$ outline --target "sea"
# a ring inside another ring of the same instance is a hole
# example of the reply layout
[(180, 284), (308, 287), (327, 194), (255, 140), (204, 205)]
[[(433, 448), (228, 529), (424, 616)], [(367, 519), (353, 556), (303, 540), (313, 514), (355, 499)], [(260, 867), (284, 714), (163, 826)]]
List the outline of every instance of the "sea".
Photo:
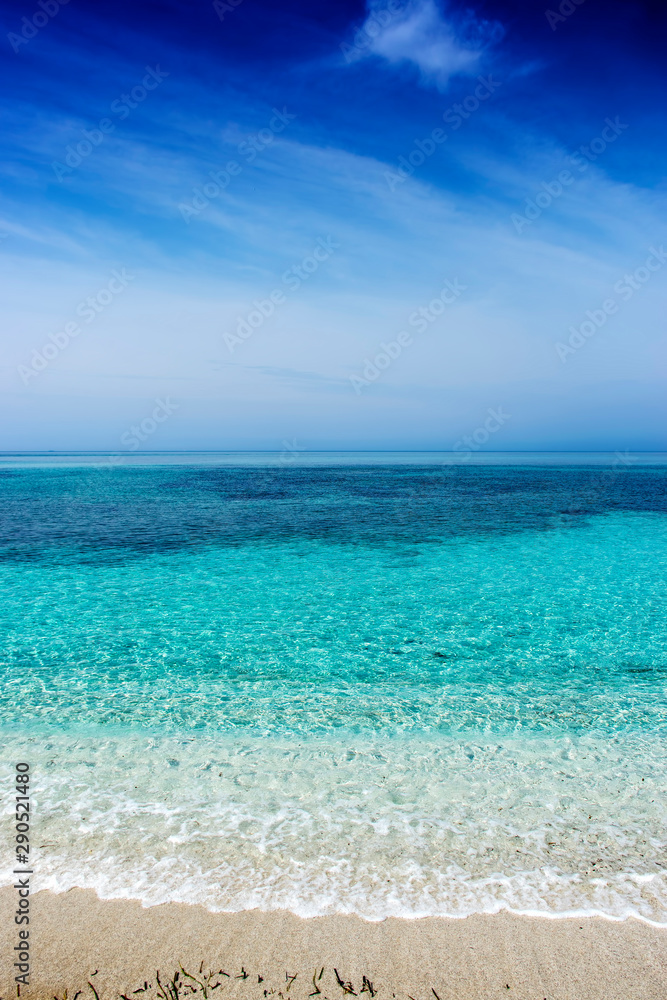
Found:
[[(0, 455), (0, 778), (9, 823), (15, 762), (28, 762), (33, 778), (32, 854), (34, 889), (92, 888), (102, 897), (198, 903), (213, 911), (287, 909), (303, 917), (350, 912), (370, 920), (510, 911), (552, 917), (592, 914), (667, 924), (667, 458), (663, 455), (478, 455), (472, 462), (436, 454), (282, 454)], [(13, 884), (12, 859), (8, 846), (1, 853), (0, 884)]]

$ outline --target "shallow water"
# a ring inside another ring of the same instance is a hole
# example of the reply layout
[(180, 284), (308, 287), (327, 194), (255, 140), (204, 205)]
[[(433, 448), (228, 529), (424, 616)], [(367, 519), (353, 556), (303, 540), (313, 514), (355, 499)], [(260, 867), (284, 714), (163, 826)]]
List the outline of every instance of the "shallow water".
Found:
[(633, 468), (606, 474), (595, 468), (445, 468), (433, 467), (241, 468), (194, 466), (1, 469), (2, 539), (0, 554), (3, 641), (0, 736), (7, 775), (15, 759), (29, 759), (36, 778), (36, 876), (40, 887), (94, 886), (102, 895), (201, 902), (213, 909), (288, 907), (300, 914), (356, 912), (375, 920), (388, 915), (457, 914), (506, 908), (527, 912), (631, 914), (667, 924), (666, 677), (667, 469)]

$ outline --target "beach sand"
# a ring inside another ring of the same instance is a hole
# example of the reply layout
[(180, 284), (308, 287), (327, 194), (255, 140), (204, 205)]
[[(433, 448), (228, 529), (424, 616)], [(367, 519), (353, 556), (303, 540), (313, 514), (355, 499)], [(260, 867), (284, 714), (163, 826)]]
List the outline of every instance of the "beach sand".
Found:
[[(370, 923), (351, 915), (302, 919), (286, 911), (221, 914), (190, 905), (168, 904), (147, 908), (131, 900), (101, 901), (93, 891), (74, 889), (62, 894), (39, 892), (32, 897), (30, 932), (32, 961), (30, 989), (21, 988), (21, 996), (37, 999), (81, 995), (80, 1000), (95, 1000), (90, 982), (101, 1000), (110, 1000), (125, 992), (130, 1000), (146, 979), (150, 987), (137, 1000), (151, 1000), (158, 995), (156, 969), (165, 985), (181, 965), (201, 981), (200, 968), (214, 971), (208, 996), (264, 1000), (301, 1000), (314, 993), (313, 976), (324, 968), (321, 979), (316, 979), (319, 1000), (341, 1000), (350, 995), (338, 982), (334, 971), (364, 999), (377, 993), (378, 1000), (435, 1000), (473, 1000), (514, 997), (526, 1000), (660, 1000), (667, 998), (667, 931), (632, 919), (616, 923), (601, 918), (549, 919), (500, 914), (472, 916), (464, 919), (430, 918)], [(2, 999), (17, 996), (10, 956), (18, 938), (13, 918), (17, 894), (10, 888), (0, 890), (2, 965), (0, 984)], [(177, 982), (182, 998), (202, 996), (202, 991), (181, 973)], [(362, 991), (365, 975), (374, 992)], [(195, 995), (182, 987), (188, 983), (198, 990)]]

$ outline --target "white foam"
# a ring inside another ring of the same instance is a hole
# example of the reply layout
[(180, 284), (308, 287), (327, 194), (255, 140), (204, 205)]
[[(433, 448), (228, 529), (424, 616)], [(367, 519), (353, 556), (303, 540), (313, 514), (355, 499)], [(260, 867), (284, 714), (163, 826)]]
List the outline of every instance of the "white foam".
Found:
[[(667, 925), (667, 875), (664, 868), (667, 822), (662, 788), (653, 775), (665, 774), (665, 741), (632, 736), (532, 737), (440, 737), (398, 740), (356, 739), (351, 752), (344, 737), (302, 741), (248, 737), (157, 738), (126, 735), (104, 738), (51, 735), (6, 739), (4, 760), (15, 759), (18, 746), (29, 752), (36, 780), (34, 800), (40, 848), (34, 852), (35, 887), (59, 892), (74, 887), (93, 888), (101, 898), (134, 898), (149, 906), (170, 901), (198, 903), (213, 911), (288, 909), (303, 917), (351, 912), (373, 921), (387, 917), (464, 916), (503, 910), (547, 917), (598, 915), (614, 919), (633, 917), (661, 926)], [(0, 873), (3, 884), (12, 884), (10, 867)]]

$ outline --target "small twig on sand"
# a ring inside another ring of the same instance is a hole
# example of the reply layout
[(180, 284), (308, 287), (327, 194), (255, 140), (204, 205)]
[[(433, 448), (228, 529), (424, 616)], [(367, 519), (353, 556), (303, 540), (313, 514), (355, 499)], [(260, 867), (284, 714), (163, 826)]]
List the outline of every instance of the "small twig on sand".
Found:
[(353, 995), (357, 996), (355, 991), (351, 982), (344, 982), (341, 978), (336, 968), (334, 970), (337, 980), (339, 986), (343, 989), (344, 993)]
[[(314, 992), (310, 993), (308, 997), (312, 997), (322, 993), (317, 985), (316, 980), (317, 972), (317, 968), (313, 975), (312, 979), (312, 983), (314, 988)], [(321, 979), (321, 973), (320, 976)]]

